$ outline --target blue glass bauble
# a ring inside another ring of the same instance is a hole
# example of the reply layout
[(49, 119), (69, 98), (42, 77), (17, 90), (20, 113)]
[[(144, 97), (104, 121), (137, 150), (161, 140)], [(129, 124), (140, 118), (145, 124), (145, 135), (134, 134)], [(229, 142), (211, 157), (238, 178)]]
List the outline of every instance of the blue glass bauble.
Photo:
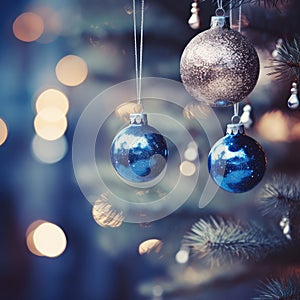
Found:
[(258, 184), (263, 177), (266, 167), (266, 159), (264, 151), (260, 144), (252, 138), (248, 136), (244, 133), (244, 126), (240, 124), (229, 124), (227, 127), (227, 131), (226, 135), (215, 143), (210, 152), (208, 158), (208, 166), (210, 174), (216, 184), (226, 191), (234, 193), (240, 193), (247, 192)]
[(130, 114), (130, 125), (120, 131), (114, 139), (111, 146), (110, 155), (112, 164), (118, 175), (120, 175), (123, 180), (135, 183), (142, 183), (149, 182), (157, 178), (162, 172), (166, 166), (168, 155), (168, 150), (165, 138), (154, 128), (148, 125), (146, 114), (137, 113), (137, 114)]

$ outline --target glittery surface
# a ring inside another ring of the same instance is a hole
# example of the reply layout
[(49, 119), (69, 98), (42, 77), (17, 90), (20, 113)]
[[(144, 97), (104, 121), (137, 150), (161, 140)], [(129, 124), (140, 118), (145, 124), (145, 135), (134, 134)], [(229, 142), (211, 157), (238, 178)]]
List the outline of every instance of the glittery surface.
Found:
[(259, 60), (256, 51), (250, 42), (241, 34), (234, 30), (217, 27), (205, 31), (199, 34), (192, 39), (186, 47), (181, 58), (180, 68), (182, 81), (187, 91), (195, 98), (212, 106), (228, 106), (241, 101), (254, 89), (259, 75)]
[(266, 167), (266, 159), (265, 154), (261, 146), (253, 139), (247, 135), (237, 133), (239, 134), (229, 134), (217, 141), (210, 151), (208, 158), (208, 166), (210, 174), (214, 181), (223, 189), (229, 192), (238, 193), (247, 192), (258, 184), (263, 177)]
[(112, 164), (116, 171), (124, 180), (136, 183), (147, 182), (151, 181), (161, 174), (166, 165), (168, 154), (167, 144), (163, 136), (154, 128), (146, 124), (130, 124), (129, 126), (120, 131), (114, 139), (111, 146), (110, 153)]

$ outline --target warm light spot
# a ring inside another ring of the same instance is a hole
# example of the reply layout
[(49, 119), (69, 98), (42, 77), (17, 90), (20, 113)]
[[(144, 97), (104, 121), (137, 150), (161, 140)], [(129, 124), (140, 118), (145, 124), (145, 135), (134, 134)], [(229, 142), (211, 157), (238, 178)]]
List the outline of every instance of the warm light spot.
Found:
[(187, 105), (186, 105), (183, 111), (183, 116), (187, 119), (199, 119), (197, 118), (203, 119), (207, 119), (212, 113), (212, 112), (211, 108), (207, 105), (203, 103), (193, 102)]
[(198, 148), (196, 143), (194, 142), (190, 142), (192, 143), (189, 143), (188, 147), (184, 153), (185, 160), (186, 159), (190, 161), (193, 161), (197, 159), (198, 155)]
[(35, 135), (32, 141), (32, 151), (35, 157), (41, 162), (50, 164), (55, 163), (59, 161), (64, 157), (67, 152), (68, 148), (68, 144), (65, 135), (60, 138), (54, 141), (48, 141), (39, 137), (38, 135)]
[(192, 176), (196, 171), (196, 167), (194, 163), (187, 161), (183, 161), (180, 166), (180, 172), (185, 176)]
[(69, 103), (68, 99), (65, 94), (58, 90), (54, 89), (47, 89), (39, 95), (36, 101), (36, 108), (37, 114), (46, 108), (52, 107), (50, 108), (55, 108), (59, 110), (65, 115), (68, 111), (69, 107)]
[(49, 257), (56, 257), (62, 254), (66, 248), (67, 242), (65, 234), (61, 228), (53, 223), (45, 222), (38, 226), (35, 230), (33, 234), (33, 241), (36, 249), (43, 255)]
[(35, 118), (34, 121), (34, 128), (37, 134), (42, 138), (46, 140), (51, 141), (55, 140), (63, 136), (67, 128), (68, 122), (67, 123), (67, 118), (65, 116), (59, 120), (54, 122), (52, 122), (45, 120), (38, 114)]
[(132, 15), (133, 13), (133, 9), (132, 5), (128, 4), (124, 6), (124, 8), (125, 12), (129, 15)]
[(115, 109), (115, 113), (117, 117), (121, 119), (125, 122), (129, 122), (130, 120), (130, 114), (133, 114), (135, 111), (135, 107), (137, 112), (137, 103), (129, 102), (128, 103), (124, 103), (120, 105)]
[(44, 26), (43, 19), (37, 14), (30, 12), (25, 12), (17, 17), (14, 22), (13, 25), (13, 32), (16, 38), (17, 38), (22, 41), (27, 42), (31, 42), (37, 40), (42, 34), (44, 30)]
[(115, 228), (121, 226), (123, 222), (124, 218), (124, 216), (123, 212), (113, 209), (111, 205), (108, 202), (107, 196), (104, 194), (102, 194), (99, 199), (97, 199), (93, 206), (92, 213), (92, 215), (97, 224), (103, 227), (111, 227)]
[(8, 131), (7, 126), (4, 120), (0, 118), (0, 147), (6, 140), (8, 135)]
[(175, 258), (177, 262), (177, 263), (182, 264), (184, 264), (188, 262), (189, 256), (189, 252), (188, 248), (183, 248), (179, 250), (176, 255)]
[(290, 136), (290, 131), (292, 124), (291, 125), (291, 120), (289, 120), (288, 116), (284, 115), (284, 113), (278, 110), (279, 111), (274, 111), (265, 113), (258, 122), (257, 125), (257, 129), (260, 135), (265, 139), (274, 142), (282, 142), (289, 141), (290, 139), (289, 134)]
[(291, 139), (294, 141), (299, 141), (300, 139), (300, 123), (297, 121), (299, 120), (297, 120), (294, 125), (291, 129), (290, 135), (291, 133)]
[(161, 251), (162, 245), (163, 244), (161, 240), (155, 239), (150, 239), (145, 241), (140, 244), (138, 250), (140, 255), (147, 254), (151, 252), (152, 251), (156, 251), (154, 252), (158, 253)]
[(46, 222), (47, 221), (42, 220), (38, 220), (29, 225), (29, 226), (26, 231), (26, 243), (28, 248), (30, 252), (38, 256), (43, 256), (43, 254), (38, 251), (35, 246), (33, 239), (33, 235), (36, 228), (40, 225)]
[(62, 111), (55, 107), (49, 107), (45, 108), (38, 113), (40, 117), (41, 118), (46, 121), (51, 122), (56, 122), (63, 118), (65, 115)]
[(68, 86), (76, 86), (82, 83), (86, 78), (88, 74), (88, 70), (86, 62), (81, 58), (77, 56), (73, 55), (68, 55), (64, 57), (57, 63), (56, 68), (56, 75), (59, 81), (64, 84)]

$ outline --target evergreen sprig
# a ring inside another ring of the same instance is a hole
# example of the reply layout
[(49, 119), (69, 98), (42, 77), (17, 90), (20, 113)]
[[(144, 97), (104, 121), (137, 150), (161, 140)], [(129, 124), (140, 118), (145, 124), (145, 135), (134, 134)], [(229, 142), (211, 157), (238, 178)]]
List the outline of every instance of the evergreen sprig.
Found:
[(290, 78), (299, 82), (300, 78), (300, 41), (299, 37), (295, 37), (292, 41), (287, 40), (283, 40), (282, 44), (277, 47), (277, 56), (272, 60), (272, 65), (267, 67), (275, 70), (267, 74), (270, 75), (275, 75), (275, 78), (280, 79), (285, 79)]
[(266, 184), (259, 200), (263, 214), (264, 215), (272, 214), (275, 215), (282, 215), (285, 213), (292, 215), (300, 210), (300, 181), (283, 174), (276, 174), (271, 182)]
[[(252, 4), (260, 6), (264, 6), (265, 8), (270, 7), (279, 7), (279, 5), (283, 5), (288, 3), (289, 0), (225, 0), (223, 1), (223, 5), (226, 9), (231, 3), (232, 8), (236, 8), (242, 5), (247, 4)], [(213, 0), (213, 3), (216, 5), (218, 1), (217, 0)]]
[(273, 299), (284, 300), (296, 300), (300, 299), (300, 277), (296, 275), (293, 275), (288, 278), (284, 279), (271, 279), (265, 282), (258, 290), (259, 295), (256, 297), (252, 299), (254, 300), (269, 300)]
[(265, 232), (257, 226), (248, 224), (245, 225), (232, 220), (225, 220), (221, 218), (217, 219), (212, 217), (208, 220), (201, 219), (193, 225), (190, 232), (184, 237), (183, 244), (186, 246), (191, 248), (193, 254), (200, 258), (204, 258), (208, 259), (211, 265), (218, 265), (226, 263), (232, 263), (237, 260), (247, 260), (251, 259), (258, 260), (265, 258), (266, 254), (283, 247), (285, 243), (280, 236), (273, 233)]

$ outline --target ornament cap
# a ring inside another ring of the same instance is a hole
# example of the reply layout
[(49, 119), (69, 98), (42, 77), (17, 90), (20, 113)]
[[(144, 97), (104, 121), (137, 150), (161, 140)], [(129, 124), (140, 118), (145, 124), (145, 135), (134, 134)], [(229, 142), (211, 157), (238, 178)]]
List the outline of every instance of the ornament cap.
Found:
[(224, 16), (212, 16), (211, 19), (211, 25), (210, 23), (211, 28), (230, 28), (229, 22), (229, 18)]
[(147, 125), (148, 123), (147, 118), (147, 114), (141, 113), (133, 113), (135, 114), (130, 114), (130, 124), (141, 125)]
[(239, 134), (243, 134), (245, 133), (244, 126), (242, 123), (239, 123), (235, 124), (227, 124), (226, 134), (232, 134), (234, 135)]

